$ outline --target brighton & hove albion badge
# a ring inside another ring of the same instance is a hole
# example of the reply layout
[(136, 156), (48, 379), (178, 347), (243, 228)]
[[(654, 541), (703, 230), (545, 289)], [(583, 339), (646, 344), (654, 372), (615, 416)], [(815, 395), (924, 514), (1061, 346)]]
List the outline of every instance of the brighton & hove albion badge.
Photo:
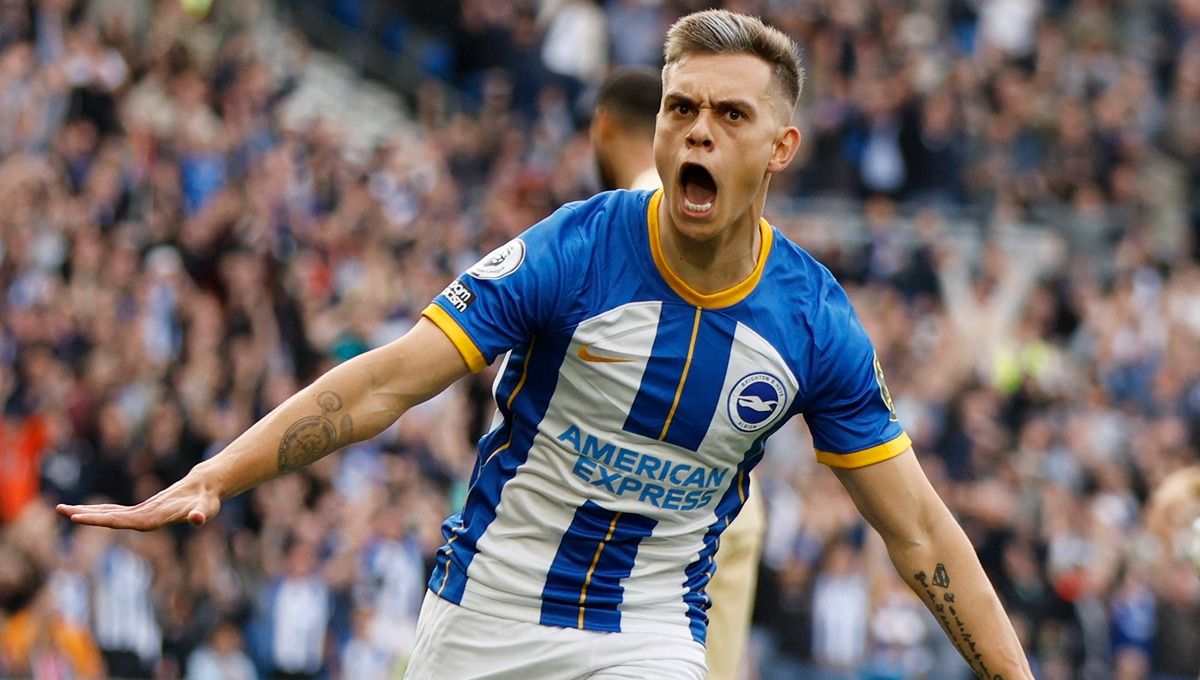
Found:
[(757, 372), (748, 375), (739, 380), (731, 391), (728, 400), (728, 412), (731, 423), (738, 429), (744, 432), (753, 432), (763, 429), (775, 421), (784, 408), (786, 400), (786, 391), (781, 381), (773, 375), (763, 372)]

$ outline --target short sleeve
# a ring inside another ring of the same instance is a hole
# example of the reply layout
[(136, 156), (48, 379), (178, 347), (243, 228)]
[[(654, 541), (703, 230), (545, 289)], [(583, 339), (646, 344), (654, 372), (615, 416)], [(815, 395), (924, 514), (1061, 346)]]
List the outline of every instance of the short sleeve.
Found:
[(870, 340), (841, 286), (831, 279), (823, 291), (822, 299), (812, 321), (812, 331), (818, 345), (811, 370), (814, 388), (804, 407), (804, 416), (811, 432), (818, 461), (834, 467), (855, 468), (879, 462), (898, 455), (911, 446), (911, 441), (899, 424), (880, 364)]
[(455, 345), (472, 371), (481, 370), (505, 352), (523, 343), (552, 322), (581, 279), (581, 273), (577, 255), (581, 248), (575, 208), (566, 205), (516, 238), (491, 252), (451, 283), (423, 310), (422, 314), (440, 328)]

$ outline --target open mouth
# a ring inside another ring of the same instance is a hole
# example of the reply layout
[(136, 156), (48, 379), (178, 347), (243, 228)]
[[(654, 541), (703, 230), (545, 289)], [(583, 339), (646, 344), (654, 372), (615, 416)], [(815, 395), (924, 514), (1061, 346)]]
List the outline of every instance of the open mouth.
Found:
[(710, 172), (702, 166), (691, 163), (686, 163), (682, 166), (679, 177), (682, 189), (682, 202), (685, 214), (691, 217), (708, 217), (713, 211), (717, 194), (717, 184)]

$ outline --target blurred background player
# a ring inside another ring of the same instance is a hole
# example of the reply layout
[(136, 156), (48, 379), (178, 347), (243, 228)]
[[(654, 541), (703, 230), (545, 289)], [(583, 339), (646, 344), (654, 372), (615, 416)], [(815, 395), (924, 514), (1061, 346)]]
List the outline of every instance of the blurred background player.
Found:
[(1192, 563), (1200, 575), (1200, 467), (1190, 466), (1178, 469), (1165, 477), (1151, 498), (1147, 515), (1147, 524), (1163, 541), (1164, 548), (1175, 559), (1183, 558)]
[[(621, 68), (609, 75), (599, 89), (590, 134), (602, 189), (657, 189), (661, 184), (652, 154), (655, 122), (661, 105), (662, 77), (660, 72), (646, 68)], [(712, 601), (708, 614), (709, 623), (706, 651), (709, 680), (731, 680), (737, 676), (747, 644), (765, 528), (765, 514), (761, 494), (752, 492), (734, 523), (723, 533), (717, 557), (717, 569), (706, 589)]]
[(649, 68), (622, 68), (615, 71), (607, 77), (600, 87), (590, 128), (590, 133), (601, 189), (605, 191), (619, 189), (644, 190), (657, 189), (662, 185), (653, 161), (654, 126), (661, 102), (662, 85), (660, 72)]

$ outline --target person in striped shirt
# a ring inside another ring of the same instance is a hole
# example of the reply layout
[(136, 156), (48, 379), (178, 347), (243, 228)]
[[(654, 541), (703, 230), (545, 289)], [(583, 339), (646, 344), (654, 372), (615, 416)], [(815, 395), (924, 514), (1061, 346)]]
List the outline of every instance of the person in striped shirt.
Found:
[[(600, 87), (591, 128), (591, 137), (602, 189), (654, 190), (661, 186), (653, 156), (653, 136), (662, 96), (661, 75), (650, 68), (625, 68), (612, 72)], [(747, 488), (747, 500), (738, 517), (721, 536), (721, 549), (717, 552), (715, 570), (706, 588), (712, 604), (707, 612), (706, 652), (707, 680), (735, 680), (742, 665), (748, 638), (766, 524), (765, 511), (761, 494), (753, 493)]]

